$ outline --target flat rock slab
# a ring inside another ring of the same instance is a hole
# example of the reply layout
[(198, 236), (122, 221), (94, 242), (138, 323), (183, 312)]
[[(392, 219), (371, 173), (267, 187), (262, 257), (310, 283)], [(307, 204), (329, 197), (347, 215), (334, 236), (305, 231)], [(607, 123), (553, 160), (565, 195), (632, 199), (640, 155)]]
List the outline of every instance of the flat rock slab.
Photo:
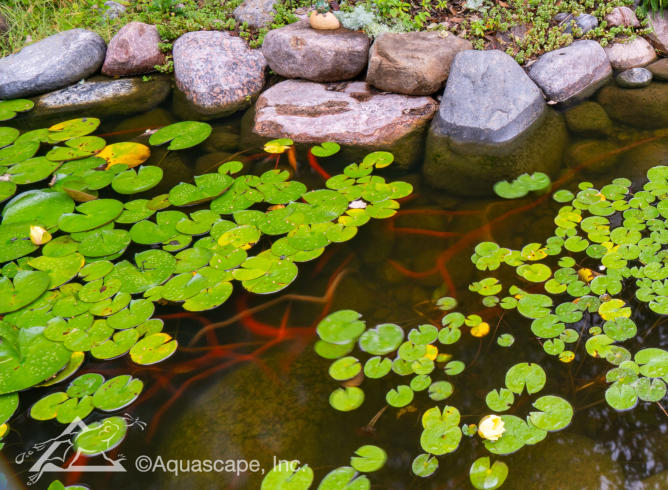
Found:
[(429, 97), (413, 97), (395, 94), (380, 94), (363, 82), (353, 82), (328, 85), (304, 81), (288, 80), (273, 86), (261, 95), (256, 104), (252, 133), (263, 138), (276, 138), (287, 137), (298, 143), (318, 144), (330, 140), (346, 146), (370, 149), (386, 149), (394, 152), (397, 162), (402, 166), (407, 167), (416, 164), (422, 153), (423, 139), (428, 123), (437, 109), (437, 102)]
[(649, 16), (650, 24), (652, 31), (648, 37), (655, 48), (664, 55), (668, 55), (668, 10), (664, 9), (662, 14), (657, 13)]
[(143, 74), (155, 71), (154, 65), (162, 65), (165, 61), (165, 56), (159, 48), (161, 39), (156, 26), (138, 22), (131, 22), (123, 27), (110, 41), (102, 69), (103, 74), (111, 76), (123, 76)]
[(536, 122), (544, 112), (546, 105), (541, 91), (512, 58), (501, 51), (471, 51), (458, 52), (454, 60), (440, 107), (432, 125), (432, 131), (451, 139), (453, 143), (497, 145), (506, 143), (518, 137)]
[(93, 80), (73, 85), (64, 89), (46, 94), (37, 98), (34, 109), (26, 114), (26, 117), (42, 118), (46, 116), (60, 117), (72, 114), (84, 114), (90, 116), (128, 115), (148, 111), (164, 101), (171, 91), (171, 82), (167, 76), (154, 76), (148, 81), (144, 81), (140, 78), (129, 78), (114, 80), (102, 79), (105, 77), (95, 77), (100, 79)]
[(648, 41), (643, 38), (639, 37), (632, 41), (623, 43), (614, 43), (604, 48), (612, 66), (616, 70), (624, 70), (636, 67), (642, 67), (654, 61), (657, 57), (655, 50)]
[(572, 103), (586, 98), (594, 94), (599, 88), (607, 83), (612, 75), (612, 68), (604, 49), (595, 41), (585, 40), (575, 42), (569, 46), (544, 54), (530, 67), (529, 76), (542, 90), (549, 101), (556, 103)]
[(98, 71), (105, 58), (106, 44), (98, 34), (84, 29), (72, 29), (49, 37), (25, 47), (16, 54), (0, 59), (0, 99), (9, 99), (30, 96), (61, 88), (88, 77)]
[(275, 13), (274, 6), (275, 3), (280, 3), (280, 0), (245, 0), (242, 4), (234, 10), (233, 14), (235, 19), (241, 23), (245, 23), (250, 27), (256, 29), (265, 28), (269, 26), (273, 21)]
[(261, 52), (249, 48), (243, 40), (226, 32), (210, 31), (189, 32), (178, 38), (173, 47), (174, 73), (177, 86), (184, 94), (186, 98), (201, 115), (211, 117), (223, 117), (250, 106), (252, 99), (258, 95), (264, 86), (266, 63)]
[(409, 33), (384, 33), (376, 38), (370, 51), (366, 81), (380, 90), (410, 95), (429, 95), (441, 90), (450, 73), (450, 66), (456, 54), (461, 51), (472, 49), (472, 44), (468, 41), (448, 33), (432, 32), (413, 32)]
[(307, 19), (284, 27), (270, 31), (265, 37), (262, 48), (263, 53), (271, 69), (285, 78), (299, 78), (319, 82), (328, 82), (350, 80), (366, 69), (370, 42), (366, 34), (342, 28), (328, 31), (311, 29)]

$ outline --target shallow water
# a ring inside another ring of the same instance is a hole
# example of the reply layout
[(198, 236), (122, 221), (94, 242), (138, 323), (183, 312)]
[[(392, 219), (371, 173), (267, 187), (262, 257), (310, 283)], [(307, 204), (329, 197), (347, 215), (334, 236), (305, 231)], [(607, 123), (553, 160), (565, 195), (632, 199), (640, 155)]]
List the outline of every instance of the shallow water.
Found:
[[(33, 488), (45, 488), (56, 476), (70, 484), (80, 482), (95, 489), (192, 488), (256, 488), (259, 473), (184, 474), (140, 473), (133, 466), (139, 456), (191, 459), (214, 457), (257, 460), (268, 470), (274, 458), (297, 459), (314, 467), (317, 481), (333, 468), (347, 464), (354, 450), (364, 443), (385, 447), (390, 457), (385, 468), (371, 476), (373, 488), (394, 489), (469, 488), (468, 469), (472, 460), (487, 453), (477, 439), (463, 439), (458, 452), (439, 458), (440, 469), (428, 480), (411, 476), (411, 459), (422, 452), (419, 447), (420, 415), (430, 404), (416, 396), (415, 411), (389, 409), (381, 414), (371, 428), (369, 423), (383, 406), (388, 382), (365, 381), (366, 400), (361, 409), (349, 414), (338, 414), (328, 406), (328, 395), (337, 385), (325, 375), (329, 362), (313, 355), (314, 328), (326, 305), (295, 300), (281, 302), (247, 319), (229, 325), (159, 365), (138, 367), (125, 359), (86, 363), (80, 373), (94, 371), (109, 376), (128, 372), (146, 383), (142, 396), (125, 411), (149, 424), (144, 432), (133, 427), (117, 453), (126, 455), (127, 473), (46, 474)], [(374, 222), (362, 227), (357, 237), (344, 245), (332, 245), (321, 258), (301, 266), (299, 280), (278, 295), (252, 298), (239, 291), (220, 309), (201, 315), (182, 315), (178, 307), (164, 307), (156, 313), (165, 319), (165, 330), (186, 346), (201, 326), (230, 318), (240, 311), (286, 294), (323, 296), (333, 278), (345, 271), (327, 306), (332, 310), (350, 307), (362, 313), (369, 324), (393, 321), (409, 329), (420, 324), (440, 321), (432, 300), (455, 293), (460, 301), (459, 311), (470, 313), (483, 311), (477, 295), (467, 292), (468, 283), (484, 276), (468, 260), (476, 243), (489, 239), (511, 249), (552, 236), (552, 219), (559, 205), (548, 199), (529, 198), (513, 201), (456, 198), (428, 188), (417, 173), (400, 175), (415, 185), (415, 197), (404, 202), (396, 218)], [(511, 469), (505, 488), (645, 488), (639, 481), (668, 469), (668, 418), (656, 404), (641, 404), (629, 413), (618, 413), (601, 402), (606, 384), (599, 379), (606, 365), (580, 355), (567, 366), (546, 355), (528, 330), (529, 323), (513, 313), (487, 320), (498, 333), (512, 332), (517, 340), (510, 350), (497, 346), (494, 334), (478, 339), (469, 336), (452, 347), (453, 358), (466, 362), (467, 369), (453, 380), (456, 392), (445, 403), (462, 409), (462, 422), (475, 423), (486, 411), (483, 398), (490, 388), (501, 386), (506, 368), (518, 361), (540, 362), (549, 374), (545, 393), (562, 394), (576, 409), (573, 425), (558, 434), (549, 434), (545, 441), (504, 459)], [(620, 131), (610, 136), (622, 150), (615, 153), (617, 162), (597, 174), (584, 169), (563, 169), (564, 186), (571, 189), (582, 179), (601, 186), (616, 177), (627, 177), (640, 185), (646, 169), (668, 158), (668, 139), (659, 132)], [(240, 117), (215, 122), (217, 147), (206, 143), (199, 149), (166, 155), (158, 149), (148, 162), (165, 167), (164, 187), (186, 180), (237, 153)], [(36, 443), (57, 435), (63, 427), (54, 422), (34, 422), (27, 417), (30, 406), (39, 397), (26, 393), (1, 455), (10, 488), (24, 488), (30, 463), (16, 464), (15, 457)], [(176, 119), (166, 109), (159, 109), (140, 117), (105, 121), (97, 133), (109, 141), (142, 139), (143, 130)], [(254, 156), (249, 150), (234, 157), (247, 160), (248, 171), (259, 173), (274, 166), (274, 160)], [(643, 342), (648, 346), (666, 346), (666, 332), (656, 328)], [(296, 177), (316, 187), (322, 180), (304, 164)], [(448, 276), (437, 265), (445, 252)], [(635, 320), (639, 326), (645, 325), (641, 311)]]

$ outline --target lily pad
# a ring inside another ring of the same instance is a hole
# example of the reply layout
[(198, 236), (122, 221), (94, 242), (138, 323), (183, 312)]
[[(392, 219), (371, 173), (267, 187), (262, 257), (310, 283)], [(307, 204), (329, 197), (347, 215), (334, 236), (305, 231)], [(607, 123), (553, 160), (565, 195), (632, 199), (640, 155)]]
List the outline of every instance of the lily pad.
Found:
[(161, 167), (147, 165), (140, 168), (138, 172), (132, 169), (121, 172), (116, 175), (110, 183), (114, 191), (120, 194), (131, 194), (143, 192), (151, 189), (160, 183), (163, 177), (163, 171)]
[(160, 129), (151, 135), (149, 139), (149, 144), (156, 146), (169, 142), (168, 150), (178, 150), (190, 148), (199, 144), (208, 138), (212, 131), (212, 127), (208, 123), (193, 121), (184, 121), (169, 125)]
[(117, 447), (125, 438), (127, 431), (127, 423), (124, 418), (116, 416), (104, 419), (98, 422), (94, 422), (90, 424), (76, 435), (74, 439), (74, 448), (78, 451), (88, 456), (93, 456), (105, 453)]
[(143, 389), (143, 382), (140, 380), (129, 375), (122, 375), (113, 378), (105, 382), (97, 389), (93, 395), (93, 403), (96, 408), (105, 411), (112, 411), (119, 410), (129, 405), (136, 400)]

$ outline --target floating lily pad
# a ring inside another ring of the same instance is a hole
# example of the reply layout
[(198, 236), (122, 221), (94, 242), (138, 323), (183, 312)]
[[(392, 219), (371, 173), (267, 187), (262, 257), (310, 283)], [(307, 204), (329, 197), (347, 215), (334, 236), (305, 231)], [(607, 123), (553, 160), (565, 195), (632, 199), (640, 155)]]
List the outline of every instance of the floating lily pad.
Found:
[(318, 490), (369, 490), (371, 486), (369, 479), (364, 475), (359, 474), (353, 467), (344, 466), (331, 471), (325, 476), (318, 487)]
[(55, 192), (39, 190), (30, 190), (17, 195), (4, 206), (2, 213), (3, 218), (2, 223), (5, 224), (28, 222), (32, 224), (40, 224), (46, 227), (47, 229), (56, 226), (60, 217), (64, 214), (73, 212), (74, 206), (74, 201), (66, 194), (62, 192)]
[(49, 274), (41, 271), (19, 271), (12, 281), (6, 277), (0, 277), (0, 314), (8, 313), (19, 309), (31, 303), (41, 296), (43, 292), (49, 288), (50, 280)]
[(133, 378), (129, 375), (122, 375), (113, 378), (107, 381), (98, 388), (93, 395), (93, 403), (96, 408), (105, 411), (112, 411), (119, 410), (129, 405), (136, 400), (143, 389), (143, 383), (140, 379)]
[(351, 457), (351, 466), (358, 471), (366, 473), (377, 471), (382, 468), (387, 460), (387, 455), (385, 451), (378, 446), (370, 445), (363, 445), (355, 451), (355, 456)]
[(172, 337), (165, 333), (155, 333), (144, 338), (132, 347), (130, 351), (130, 356), (135, 363), (142, 365), (148, 365), (157, 363), (162, 361), (173, 355), (177, 348), (178, 344)]
[(364, 393), (359, 387), (347, 387), (343, 388), (339, 388), (332, 393), (329, 398), (330, 405), (337, 410), (342, 411), (351, 411), (360, 407), (364, 400)]
[(472, 465), (469, 472), (470, 480), (472, 484), (476, 489), (483, 490), (494, 490), (502, 486), (508, 475), (508, 466), (504, 463), (500, 461), (496, 461), (490, 466), (490, 458), (485, 456), (477, 459)]
[(86, 231), (99, 227), (113, 220), (121, 214), (123, 210), (123, 204), (119, 201), (112, 199), (99, 199), (80, 204), (76, 207), (77, 213), (67, 213), (62, 215), (58, 221), (58, 225), (62, 230), (70, 233)]
[(74, 446), (76, 450), (88, 456), (93, 456), (107, 452), (118, 446), (124, 439), (127, 432), (127, 424), (124, 418), (115, 416), (104, 419), (90, 424), (76, 435), (74, 439)]
[(546, 382), (546, 373), (540, 365), (531, 363), (520, 363), (513, 366), (507, 371), (505, 381), (507, 388), (518, 395), (522, 393), (525, 387), (529, 394), (537, 393), (543, 388)]
[(193, 121), (183, 121), (166, 126), (152, 134), (149, 139), (149, 144), (156, 146), (169, 142), (168, 150), (178, 150), (190, 148), (199, 144), (208, 138), (212, 131), (212, 127), (208, 123)]
[(189, 206), (211, 200), (220, 195), (231, 186), (234, 180), (227, 175), (223, 175), (218, 173), (212, 173), (194, 176), (195, 184), (181, 183), (172, 188), (169, 193), (169, 201), (176, 206)]
[(103, 159), (107, 162), (107, 168), (117, 165), (125, 165), (129, 168), (133, 168), (141, 164), (149, 158), (151, 154), (149, 148), (143, 144), (132, 142), (121, 142), (108, 145), (103, 149), (96, 156)]
[(100, 120), (96, 118), (80, 118), (62, 122), (54, 125), (48, 128), (49, 134), (49, 142), (56, 143), (78, 137), (84, 136), (89, 134), (96, 130), (100, 123)]
[(127, 170), (117, 174), (110, 183), (114, 191), (120, 194), (132, 194), (146, 191), (158, 185), (162, 179), (163, 175), (163, 171), (161, 167), (147, 165), (140, 167), (138, 172), (132, 169)]
[(8, 100), (0, 101), (0, 121), (10, 120), (16, 116), (20, 112), (25, 112), (31, 110), (34, 106), (34, 102), (30, 100), (26, 99), (14, 99), (12, 100)]
[(358, 339), (365, 330), (365, 325), (364, 321), (360, 320), (361, 315), (353, 310), (341, 310), (329, 315), (320, 322), (316, 328), (316, 331), (321, 339), (332, 344), (346, 344)]

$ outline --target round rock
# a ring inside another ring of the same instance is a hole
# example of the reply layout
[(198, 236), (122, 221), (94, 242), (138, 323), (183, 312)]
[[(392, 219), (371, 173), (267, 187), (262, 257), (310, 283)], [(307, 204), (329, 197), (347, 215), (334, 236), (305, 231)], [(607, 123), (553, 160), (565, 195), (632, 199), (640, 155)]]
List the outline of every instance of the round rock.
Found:
[(222, 117), (248, 107), (264, 86), (266, 62), (261, 52), (249, 48), (243, 40), (226, 32), (210, 31), (199, 31), (183, 34), (174, 44), (173, 51), (175, 80), (178, 88), (182, 91), (188, 101), (198, 113), (206, 117)]
[(143, 74), (155, 71), (154, 65), (162, 65), (166, 59), (159, 47), (161, 39), (156, 26), (138, 22), (131, 22), (120, 29), (110, 42), (107, 51), (105, 61), (102, 68), (102, 73), (111, 76), (122, 76)]
[(668, 83), (653, 83), (646, 87), (635, 89), (627, 89), (613, 85), (609, 85), (600, 90), (597, 96), (597, 101), (601, 104), (612, 119), (619, 122), (640, 128), (651, 129), (668, 127)]
[(383, 91), (413, 95), (430, 95), (441, 89), (448, 77), (450, 66), (456, 54), (461, 51), (472, 49), (470, 42), (453, 35), (449, 35), (438, 32), (413, 32), (409, 33), (383, 33), (376, 38), (371, 48), (366, 82)]
[(647, 67), (652, 74), (654, 79), (664, 81), (668, 81), (668, 58), (661, 58), (661, 59), (651, 64)]
[(618, 26), (633, 27), (638, 27), (640, 24), (638, 19), (633, 10), (628, 7), (624, 6), (616, 7), (605, 17), (605, 19), (609, 26), (620, 27)]
[(250, 27), (255, 29), (266, 28), (272, 23), (275, 15), (274, 4), (278, 2), (275, 0), (245, 0), (242, 4), (234, 10), (233, 14), (235, 19), (241, 23), (245, 23)]
[(265, 37), (262, 48), (263, 53), (270, 68), (281, 76), (288, 78), (299, 78), (319, 82), (327, 82), (347, 80), (354, 78), (366, 68), (369, 49), (369, 39), (366, 34), (342, 28), (334, 30), (316, 30), (311, 28), (307, 19), (284, 27), (270, 31)]
[(106, 44), (98, 34), (84, 29), (72, 29), (51, 36), (25, 47), (16, 54), (0, 59), (0, 99), (10, 99), (34, 95), (61, 88), (86, 78), (98, 71), (105, 58)]
[(657, 57), (655, 50), (644, 38), (639, 37), (634, 40), (629, 42), (612, 44), (604, 48), (614, 70), (624, 70), (636, 67), (644, 66), (654, 61)]
[(340, 143), (349, 154), (383, 149), (392, 151), (398, 164), (406, 168), (415, 164), (421, 159), (426, 128), (437, 108), (437, 102), (429, 97), (413, 97), (395, 94), (380, 94), (363, 82), (346, 82), (330, 85), (304, 81), (288, 80), (276, 84), (261, 95), (256, 103), (254, 119), (252, 125), (252, 134), (267, 139), (287, 137), (298, 143), (314, 144), (329, 141)]
[(565, 119), (569, 130), (573, 133), (580, 135), (596, 137), (605, 136), (609, 135), (613, 126), (611, 119), (601, 105), (593, 101), (586, 101), (571, 108), (564, 113)]
[(615, 79), (617, 85), (627, 88), (640, 88), (648, 86), (651, 83), (653, 76), (651, 71), (645, 68), (631, 68), (633, 69), (626, 70), (618, 74)]

